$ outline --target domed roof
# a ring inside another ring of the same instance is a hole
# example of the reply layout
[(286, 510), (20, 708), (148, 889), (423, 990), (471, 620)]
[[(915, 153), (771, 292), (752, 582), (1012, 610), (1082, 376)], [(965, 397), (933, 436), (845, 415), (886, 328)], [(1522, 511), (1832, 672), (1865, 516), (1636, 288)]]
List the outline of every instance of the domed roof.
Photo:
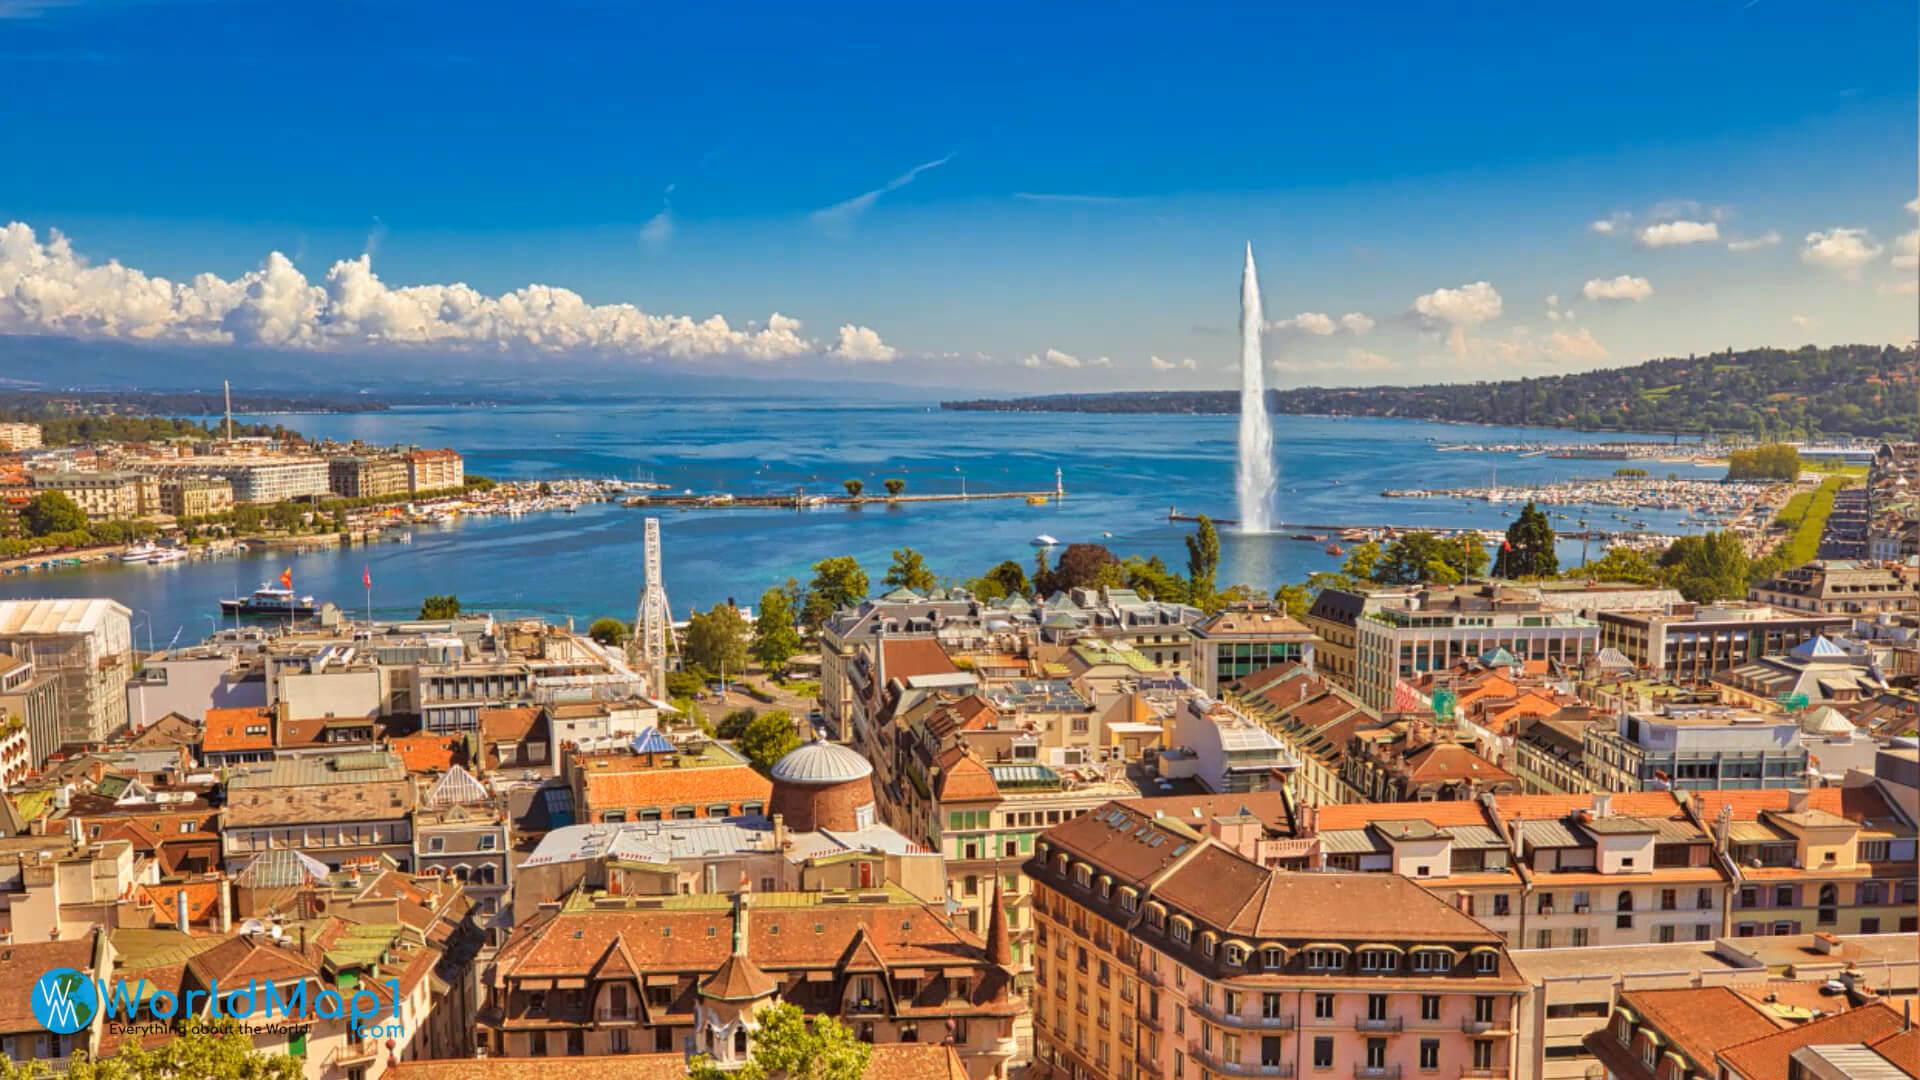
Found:
[(776, 781), (807, 785), (827, 785), (862, 779), (871, 775), (873, 771), (871, 763), (853, 750), (841, 744), (816, 740), (804, 744), (783, 757), (772, 767), (771, 776)]

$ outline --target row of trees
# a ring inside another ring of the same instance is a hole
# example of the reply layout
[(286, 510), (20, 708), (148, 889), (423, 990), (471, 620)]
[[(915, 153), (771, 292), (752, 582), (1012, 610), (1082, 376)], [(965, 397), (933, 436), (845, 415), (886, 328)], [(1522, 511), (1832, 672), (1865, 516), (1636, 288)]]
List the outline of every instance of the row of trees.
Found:
[(0, 558), (16, 558), (40, 551), (84, 548), (99, 545), (123, 544), (149, 538), (157, 532), (155, 525), (142, 521), (106, 521), (90, 523), (84, 511), (65, 492), (47, 491), (36, 495), (14, 515), (11, 531), (17, 535), (0, 537)]
[(1777, 480), (1791, 482), (1799, 478), (1803, 463), (1797, 448), (1785, 444), (1775, 443), (1756, 447), (1734, 450), (1730, 453), (1727, 480)]
[[(1733, 433), (1759, 440), (1805, 437), (1817, 434), (1904, 437), (1918, 424), (1914, 395), (1892, 376), (1915, 365), (1915, 350), (1879, 345), (1736, 350), (1650, 361), (1631, 367), (1490, 382), (1411, 386), (1317, 387), (1267, 391), (1270, 411), (1283, 414), (1378, 416), (1511, 426), (1665, 433)], [(991, 411), (1131, 413), (1235, 413), (1239, 409), (1238, 390), (1178, 391), (1153, 391), (943, 402), (943, 408)]]

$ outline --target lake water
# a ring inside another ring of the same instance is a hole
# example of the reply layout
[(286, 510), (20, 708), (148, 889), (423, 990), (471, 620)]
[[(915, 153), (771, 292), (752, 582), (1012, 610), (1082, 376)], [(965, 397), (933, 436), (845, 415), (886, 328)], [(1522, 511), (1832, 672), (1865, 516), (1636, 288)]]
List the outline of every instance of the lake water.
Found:
[[(657, 510), (662, 519), (665, 583), (677, 618), (730, 597), (744, 604), (826, 556), (853, 554), (865, 565), (877, 592), (892, 549), (912, 545), (938, 575), (962, 581), (1009, 557), (1031, 567), (1034, 535), (1104, 543), (1119, 554), (1158, 554), (1179, 571), (1190, 524), (1168, 522), (1168, 508), (1232, 517), (1236, 417), (943, 412), (920, 401), (852, 406), (823, 401), (697, 397), (518, 408), (412, 408), (365, 414), (272, 417), (310, 436), (455, 447), (464, 453), (468, 471), (500, 478), (610, 477), (655, 480), (699, 492), (840, 494), (842, 479), (859, 477), (875, 493), (887, 476), (904, 478), (911, 493), (1050, 489), (1060, 468), (1068, 498), (1037, 507), (1015, 499), (789, 510)], [(412, 617), (423, 595), (453, 593), (467, 609), (563, 618), (632, 617), (642, 574), (642, 511), (598, 503), (571, 514), (486, 517), (414, 529), (414, 542), (298, 554), (256, 554), (154, 567), (111, 565), (0, 578), (0, 597), (107, 596), (133, 608), (142, 645), (150, 623), (155, 645), (197, 639), (217, 623), (217, 599), (247, 592), (290, 566), (298, 591), (363, 611), (362, 569), (371, 571), (375, 617)], [(1506, 527), (1500, 507), (1474, 501), (1382, 499), (1383, 488), (1485, 485), (1497, 467), (1501, 485), (1610, 475), (1615, 462), (1437, 452), (1437, 442), (1582, 441), (1576, 433), (1463, 427), (1400, 421), (1276, 416), (1281, 522)], [(1265, 590), (1339, 563), (1320, 544), (1222, 531), (1221, 585), (1243, 582)], [(1678, 532), (1681, 513), (1636, 513), (1659, 531)], [(1719, 470), (1661, 465), (1689, 478), (1717, 476)], [(1562, 563), (1579, 559), (1580, 543), (1562, 543)]]

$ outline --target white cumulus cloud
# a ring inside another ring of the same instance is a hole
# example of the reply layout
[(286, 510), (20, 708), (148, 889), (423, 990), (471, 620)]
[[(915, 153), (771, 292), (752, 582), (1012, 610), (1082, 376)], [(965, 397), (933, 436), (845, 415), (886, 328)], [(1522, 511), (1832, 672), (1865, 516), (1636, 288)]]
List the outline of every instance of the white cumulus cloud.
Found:
[(1043, 354), (1029, 355), (1020, 362), (1022, 366), (1031, 369), (1039, 369), (1045, 367), (1061, 369), (1077, 369), (1083, 367), (1083, 363), (1078, 357), (1050, 347)]
[(1333, 319), (1324, 313), (1304, 312), (1287, 319), (1270, 322), (1266, 328), (1270, 331), (1296, 330), (1319, 336), (1331, 335), (1337, 328)]
[(1376, 324), (1374, 319), (1364, 313), (1350, 312), (1342, 315), (1339, 321), (1343, 328), (1356, 335), (1364, 335), (1370, 332)]
[(1875, 241), (1865, 228), (1835, 227), (1829, 230), (1812, 232), (1806, 236), (1800, 257), (1806, 263), (1839, 272), (1850, 277), (1857, 276), (1860, 267), (1880, 255), (1884, 249)]
[(1653, 288), (1646, 278), (1623, 274), (1610, 279), (1593, 279), (1586, 282), (1582, 290), (1584, 296), (1590, 300), (1625, 301), (1637, 301), (1645, 299), (1653, 293)]
[(1728, 242), (1728, 250), (1735, 252), (1743, 252), (1767, 248), (1778, 245), (1782, 239), (1781, 234), (1776, 231), (1770, 230), (1762, 234), (1734, 239)]
[(1148, 360), (1153, 371), (1166, 372), (1179, 370), (1190, 371), (1196, 370), (1197, 365), (1193, 357), (1185, 357), (1177, 361), (1164, 359), (1157, 355), (1151, 355)]
[(1675, 220), (1647, 226), (1640, 231), (1637, 237), (1638, 245), (1647, 248), (1657, 248), (1717, 241), (1720, 236), (1718, 223)]
[(1456, 289), (1440, 288), (1416, 298), (1413, 310), (1432, 326), (1449, 328), (1449, 346), (1458, 361), (1464, 363), (1467, 359), (1467, 329), (1499, 316), (1502, 309), (1502, 298), (1489, 282), (1480, 281), (1464, 285)]
[(1795, 314), (1791, 316), (1792, 323), (1797, 327), (1804, 330), (1811, 330), (1818, 326), (1817, 320), (1809, 316), (1802, 314)]
[(900, 355), (897, 349), (886, 344), (877, 332), (869, 328), (847, 324), (839, 328), (837, 344), (825, 354), (828, 359), (847, 364), (885, 364), (893, 362)]
[(1416, 312), (1430, 320), (1458, 327), (1472, 326), (1500, 316), (1503, 299), (1489, 282), (1479, 281), (1456, 288), (1440, 288), (1416, 298), (1413, 305)]
[[(593, 352), (647, 359), (732, 358), (765, 363), (831, 352), (829, 348), (802, 335), (801, 321), (775, 312), (763, 322), (736, 327), (717, 314), (704, 319), (648, 313), (631, 304), (592, 304), (571, 290), (537, 283), (492, 297), (461, 283), (391, 287), (374, 273), (370, 254), (337, 261), (316, 285), (283, 254), (272, 251), (258, 268), (229, 281), (207, 272), (180, 283), (112, 262), (95, 265), (76, 253), (67, 237), (52, 229), (43, 243), (29, 226), (15, 222), (0, 230), (0, 332), (182, 342), (247, 344), (320, 350), (372, 346), (408, 346), (538, 352)], [(851, 342), (844, 330), (839, 343), (873, 359), (886, 347), (874, 333), (857, 328)]]

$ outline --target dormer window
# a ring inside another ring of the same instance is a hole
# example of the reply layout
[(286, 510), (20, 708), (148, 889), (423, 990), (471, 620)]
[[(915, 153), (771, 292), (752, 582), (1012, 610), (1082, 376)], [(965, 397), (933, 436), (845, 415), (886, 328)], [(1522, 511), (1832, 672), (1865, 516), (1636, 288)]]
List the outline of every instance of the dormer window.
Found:
[(1346, 965), (1346, 954), (1343, 950), (1332, 948), (1310, 948), (1305, 951), (1306, 965), (1309, 971), (1335, 971), (1344, 969)]
[(1076, 864), (1073, 868), (1072, 874), (1075, 884), (1083, 890), (1089, 889), (1091, 880), (1091, 870), (1086, 864)]
[(1281, 968), (1283, 961), (1283, 950), (1277, 946), (1266, 946), (1261, 953), (1261, 962), (1263, 967), (1271, 970)]
[(1172, 922), (1171, 935), (1176, 942), (1187, 943), (1191, 941), (1191, 927), (1185, 919), (1177, 918)]
[(1216, 949), (1216, 941), (1214, 935), (1210, 932), (1202, 935), (1202, 951), (1205, 956), (1211, 957), (1215, 955)]
[(1130, 913), (1137, 910), (1137, 896), (1132, 889), (1122, 889), (1120, 897), (1120, 904), (1123, 910)]
[(1164, 929), (1165, 917), (1163, 910), (1157, 905), (1149, 905), (1146, 914), (1146, 921), (1153, 928), (1157, 930)]
[(1099, 882), (1099, 896), (1103, 899), (1110, 899), (1112, 890), (1112, 879), (1103, 875)]
[(1498, 971), (1498, 952), (1491, 949), (1475, 953), (1475, 969), (1478, 974), (1492, 974)]
[(1359, 969), (1364, 972), (1389, 972), (1397, 970), (1399, 956), (1391, 950), (1372, 948), (1374, 949), (1363, 949), (1359, 954)]
[(1229, 944), (1223, 949), (1225, 962), (1230, 965), (1239, 966), (1245, 964), (1246, 950), (1239, 945)]

